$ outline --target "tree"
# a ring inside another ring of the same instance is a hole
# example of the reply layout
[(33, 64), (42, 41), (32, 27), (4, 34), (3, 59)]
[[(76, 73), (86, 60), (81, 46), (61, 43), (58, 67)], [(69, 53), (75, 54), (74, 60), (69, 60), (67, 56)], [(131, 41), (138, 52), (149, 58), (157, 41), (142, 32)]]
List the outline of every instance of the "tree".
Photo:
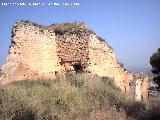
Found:
[(153, 75), (154, 75), (153, 80), (158, 86), (158, 91), (160, 91), (160, 48), (158, 48), (158, 51), (153, 54), (150, 58), (150, 63), (152, 67), (152, 71)]

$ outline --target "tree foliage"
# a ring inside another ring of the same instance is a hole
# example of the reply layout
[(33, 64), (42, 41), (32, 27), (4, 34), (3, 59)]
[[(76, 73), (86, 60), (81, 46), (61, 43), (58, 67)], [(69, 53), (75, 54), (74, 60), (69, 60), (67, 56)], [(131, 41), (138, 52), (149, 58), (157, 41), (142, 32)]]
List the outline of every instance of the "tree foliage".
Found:
[(154, 76), (153, 80), (158, 86), (158, 90), (160, 90), (160, 48), (158, 48), (158, 51), (153, 54), (150, 58), (150, 63), (152, 66), (152, 72)]

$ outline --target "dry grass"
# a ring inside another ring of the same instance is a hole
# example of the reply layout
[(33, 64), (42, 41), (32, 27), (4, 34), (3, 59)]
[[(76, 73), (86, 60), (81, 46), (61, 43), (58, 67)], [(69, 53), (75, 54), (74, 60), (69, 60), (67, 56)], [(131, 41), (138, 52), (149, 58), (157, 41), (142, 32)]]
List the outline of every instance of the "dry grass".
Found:
[(0, 119), (3, 120), (72, 120), (70, 119), (77, 120), (139, 120), (143, 119), (150, 120), (157, 120), (159, 113), (158, 109), (153, 106), (143, 103), (136, 103), (131, 95), (122, 93), (119, 89), (114, 86), (111, 82), (105, 81), (98, 77), (93, 77), (86, 74), (70, 74), (68, 73), (66, 78), (61, 78), (54, 80), (28, 80), (20, 81), (9, 84), (5, 86), (0, 86)]

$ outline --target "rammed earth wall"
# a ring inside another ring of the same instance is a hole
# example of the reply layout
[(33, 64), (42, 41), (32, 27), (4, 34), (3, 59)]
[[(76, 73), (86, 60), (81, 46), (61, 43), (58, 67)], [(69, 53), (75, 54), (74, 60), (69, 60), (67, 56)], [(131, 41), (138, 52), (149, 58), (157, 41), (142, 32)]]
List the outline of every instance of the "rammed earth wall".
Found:
[[(21, 20), (22, 21), (17, 21), (13, 27), (12, 32), (12, 37), (10, 49), (9, 48), (9, 53), (6, 64), (2, 68), (3, 77), (0, 80), (2, 84), (17, 80), (30, 79), (37, 79), (42, 78), (49, 79), (53, 79), (59, 76), (63, 76), (66, 71), (87, 72), (101, 76), (107, 76), (114, 79), (117, 86), (123, 91), (129, 91), (129, 84), (134, 78), (133, 74), (127, 71), (119, 62), (114, 52), (113, 48), (107, 44), (104, 40), (96, 35), (93, 31), (89, 29), (82, 23), (73, 23), (57, 24), (53, 24), (49, 26), (44, 26), (33, 23), (29, 21)], [(143, 94), (146, 94), (146, 90), (147, 86), (142, 89)], [(143, 79), (146, 81), (148, 79)]]

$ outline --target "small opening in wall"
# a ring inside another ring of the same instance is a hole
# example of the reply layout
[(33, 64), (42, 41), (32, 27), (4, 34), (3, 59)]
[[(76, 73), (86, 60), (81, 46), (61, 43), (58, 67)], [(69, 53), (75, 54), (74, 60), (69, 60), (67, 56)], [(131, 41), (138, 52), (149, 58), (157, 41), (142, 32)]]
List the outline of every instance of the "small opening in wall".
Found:
[(129, 83), (129, 86), (131, 86), (131, 83)]
[(82, 73), (83, 71), (83, 66), (79, 63), (75, 63), (73, 66), (76, 73)]

